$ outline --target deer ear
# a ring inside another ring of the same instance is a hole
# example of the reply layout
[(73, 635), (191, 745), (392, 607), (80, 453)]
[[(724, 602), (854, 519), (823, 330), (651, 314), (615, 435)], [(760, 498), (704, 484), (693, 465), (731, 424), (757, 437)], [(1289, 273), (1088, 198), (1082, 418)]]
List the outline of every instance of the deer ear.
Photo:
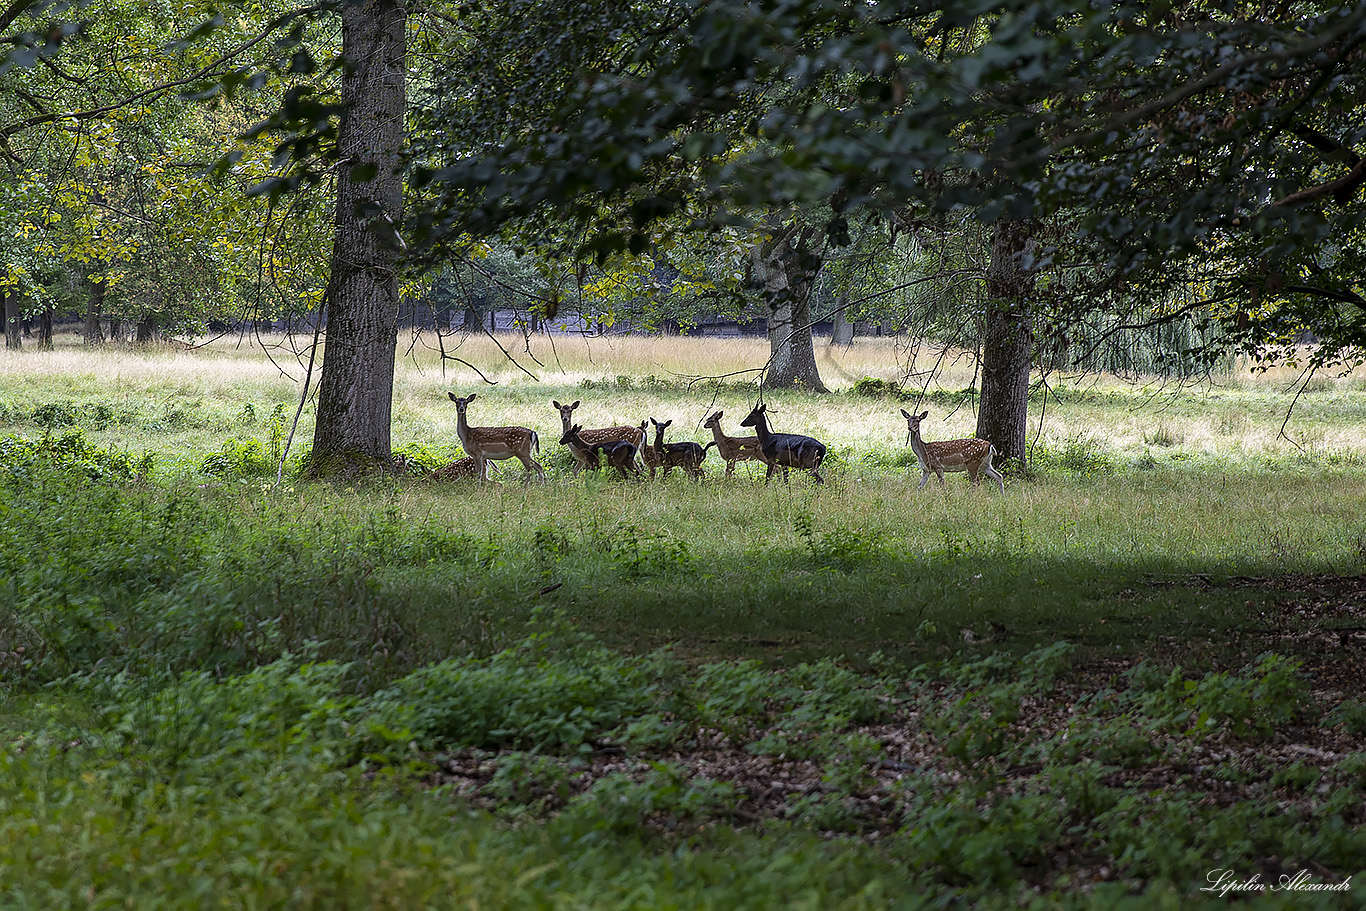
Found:
[(923, 421), (928, 417), (928, 410), (919, 415), (918, 420)]
[(571, 410), (573, 410), (580, 406), (580, 402), (581, 401), (577, 400), (569, 406)]
[(448, 392), (448, 397), (453, 401), (458, 401), (458, 397), (452, 392)]
[(912, 416), (904, 409), (900, 409), (900, 413), (909, 420)]
[(561, 404), (556, 400), (552, 400), (552, 404), (554, 408), (558, 410), (562, 409)]

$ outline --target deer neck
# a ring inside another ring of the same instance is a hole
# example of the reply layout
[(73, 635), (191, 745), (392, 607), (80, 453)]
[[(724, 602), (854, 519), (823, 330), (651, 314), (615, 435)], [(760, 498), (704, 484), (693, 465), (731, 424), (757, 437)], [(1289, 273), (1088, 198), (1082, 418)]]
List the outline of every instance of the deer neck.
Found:
[(766, 414), (760, 413), (754, 425), (756, 435), (761, 447), (768, 441), (771, 436), (767, 423)]
[(457, 423), (457, 434), (468, 455), (469, 453), (469, 441), (470, 429), (465, 412), (462, 410), (458, 412)]
[(911, 431), (910, 436), (911, 447), (913, 451), (922, 464), (927, 467), (930, 466), (931, 462), (927, 447), (918, 431)]

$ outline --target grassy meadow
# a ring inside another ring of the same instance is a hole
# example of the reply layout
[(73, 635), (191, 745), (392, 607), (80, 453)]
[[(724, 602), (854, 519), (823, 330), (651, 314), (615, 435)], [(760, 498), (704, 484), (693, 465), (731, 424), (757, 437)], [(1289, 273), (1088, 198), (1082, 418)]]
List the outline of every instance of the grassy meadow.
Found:
[[(500, 339), (514, 363), (490, 339), (403, 338), (395, 384), (393, 439), (413, 473), (306, 484), (293, 473), (312, 436), (307, 402), (278, 484), (275, 471), (294, 418), (308, 339), (232, 337), (186, 347), (25, 350), (0, 354), (0, 556), (0, 907), (595, 908), (1176, 907), (1241, 898), (1258, 907), (1328, 907), (1365, 901), (1366, 737), (1366, 377), (1239, 371), (1195, 385), (1055, 375), (1031, 404), (1031, 473), (1008, 473), (1005, 495), (955, 475), (922, 491), (899, 408), (928, 410), (927, 440), (972, 435), (971, 369), (911, 354), (889, 338), (817, 350), (830, 395), (772, 394), (776, 429), (813, 435), (829, 444), (828, 485), (768, 483), (751, 463), (727, 480), (710, 452), (705, 483), (573, 477), (551, 400), (578, 401), (584, 427), (673, 419), (668, 439), (710, 440), (700, 423), (715, 409), (738, 436), (766, 343), (739, 339)], [(497, 487), (435, 481), (426, 474), (461, 455), (448, 391), (477, 393), (472, 422), (537, 429), (548, 482), (522, 485), (517, 461), (501, 463)], [(902, 395), (864, 378), (904, 383)]]

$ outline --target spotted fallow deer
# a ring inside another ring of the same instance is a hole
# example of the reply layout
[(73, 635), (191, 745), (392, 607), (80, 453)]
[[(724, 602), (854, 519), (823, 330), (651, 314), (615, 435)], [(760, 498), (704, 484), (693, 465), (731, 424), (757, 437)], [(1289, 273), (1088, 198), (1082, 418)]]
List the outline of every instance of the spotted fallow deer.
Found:
[(456, 404), (458, 416), (457, 433), (468, 456), (474, 459), (477, 467), (476, 476), (480, 483), (488, 482), (488, 461), (517, 458), (525, 465), (527, 481), (534, 470), (542, 482), (545, 478), (544, 468), (532, 456), (533, 450), (539, 453), (539, 438), (535, 431), (519, 426), (491, 427), (472, 427), (468, 424), (467, 413), (468, 404), (476, 398), (475, 392), (464, 398), (448, 393), (450, 399)]
[(1004, 495), (1003, 477), (992, 465), (992, 459), (995, 453), (994, 446), (988, 441), (976, 438), (947, 441), (924, 442), (920, 433), (921, 422), (928, 416), (928, 411), (913, 415), (902, 409), (902, 413), (908, 424), (909, 441), (920, 463), (922, 476), (918, 489), (923, 489), (932, 473), (936, 475), (941, 486), (945, 486), (945, 473), (965, 471), (974, 487), (979, 483), (981, 474), (994, 478)]
[[(580, 430), (579, 436), (587, 447), (610, 442), (628, 442), (639, 451), (643, 451), (646, 443), (645, 433), (642, 428), (622, 426)], [(581, 402), (577, 400), (571, 404), (565, 405), (553, 400), (552, 404), (560, 414), (562, 421), (562, 433), (567, 434), (574, 423), (572, 417), (573, 411), (580, 406)], [(570, 451), (575, 461), (574, 472), (576, 476), (588, 465), (580, 451), (571, 446)], [(639, 470), (637, 465), (634, 470)]]
[(766, 405), (758, 404), (740, 425), (755, 428), (760, 447), (768, 467), (765, 480), (769, 480), (776, 469), (781, 468), (784, 480), (787, 480), (789, 467), (808, 470), (817, 483), (825, 483), (818, 470), (827, 452), (826, 445), (811, 437), (796, 434), (771, 432), (767, 424)]
[[(479, 466), (477, 460), (472, 457), (466, 456), (432, 472), (431, 480), (445, 482), (471, 480), (478, 480), (478, 474)], [(487, 465), (489, 472), (497, 469), (496, 465), (490, 462)], [(490, 483), (497, 484), (497, 482), (490, 479)]]
[(721, 429), (722, 411), (717, 411), (709, 417), (703, 426), (711, 429), (714, 437), (714, 444), (719, 454), (726, 463), (726, 477), (732, 476), (737, 462), (752, 460), (763, 462), (764, 458), (760, 448), (757, 436), (739, 437), (729, 437)]

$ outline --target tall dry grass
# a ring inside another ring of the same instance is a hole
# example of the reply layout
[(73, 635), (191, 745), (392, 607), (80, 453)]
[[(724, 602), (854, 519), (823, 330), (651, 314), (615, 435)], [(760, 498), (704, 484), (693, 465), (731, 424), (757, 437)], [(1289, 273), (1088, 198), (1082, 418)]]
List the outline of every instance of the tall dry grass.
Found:
[[(395, 441), (448, 447), (455, 439), (455, 417), (445, 391), (482, 392), (471, 417), (479, 424), (522, 424), (559, 439), (551, 399), (584, 401), (578, 414), (587, 427), (639, 422), (649, 417), (675, 420), (669, 439), (710, 439), (700, 424), (713, 409), (726, 411), (725, 426), (732, 434), (756, 395), (754, 381), (769, 352), (761, 338), (478, 336), (439, 339), (431, 332), (403, 336), (395, 375)], [(1233, 374), (1184, 385), (1155, 378), (1136, 384), (1107, 376), (1047, 378), (1055, 394), (1031, 403), (1030, 439), (1051, 447), (1079, 446), (1105, 449), (1127, 458), (1148, 453), (1253, 458), (1312, 454), (1366, 455), (1366, 373), (1315, 377), (1306, 387), (1291, 367), (1255, 372), (1244, 362)], [(61, 336), (54, 351), (25, 350), (0, 354), (0, 404), (10, 403), (13, 412), (54, 401), (119, 403), (129, 410), (196, 408), (200, 417), (181, 430), (138, 437), (136, 422), (104, 431), (105, 439), (133, 448), (168, 448), (193, 454), (216, 448), (246, 404), (262, 415), (283, 402), (292, 414), (309, 364), (310, 335), (229, 335), (190, 346), (169, 343), (142, 349), (121, 346), (85, 347), (73, 336)], [(974, 365), (960, 353), (907, 345), (904, 339), (860, 338), (848, 346), (816, 345), (822, 379), (836, 392), (847, 392), (863, 376), (904, 383), (909, 399), (774, 394), (777, 429), (811, 434), (846, 450), (905, 446), (905, 427), (899, 407), (929, 409), (926, 438), (946, 439), (973, 435), (977, 423), (973, 400), (964, 397), (955, 407), (921, 400), (920, 392), (959, 391), (976, 385)], [(310, 438), (312, 408), (306, 407), (297, 440)], [(22, 422), (11, 422), (9, 431), (31, 432)]]

